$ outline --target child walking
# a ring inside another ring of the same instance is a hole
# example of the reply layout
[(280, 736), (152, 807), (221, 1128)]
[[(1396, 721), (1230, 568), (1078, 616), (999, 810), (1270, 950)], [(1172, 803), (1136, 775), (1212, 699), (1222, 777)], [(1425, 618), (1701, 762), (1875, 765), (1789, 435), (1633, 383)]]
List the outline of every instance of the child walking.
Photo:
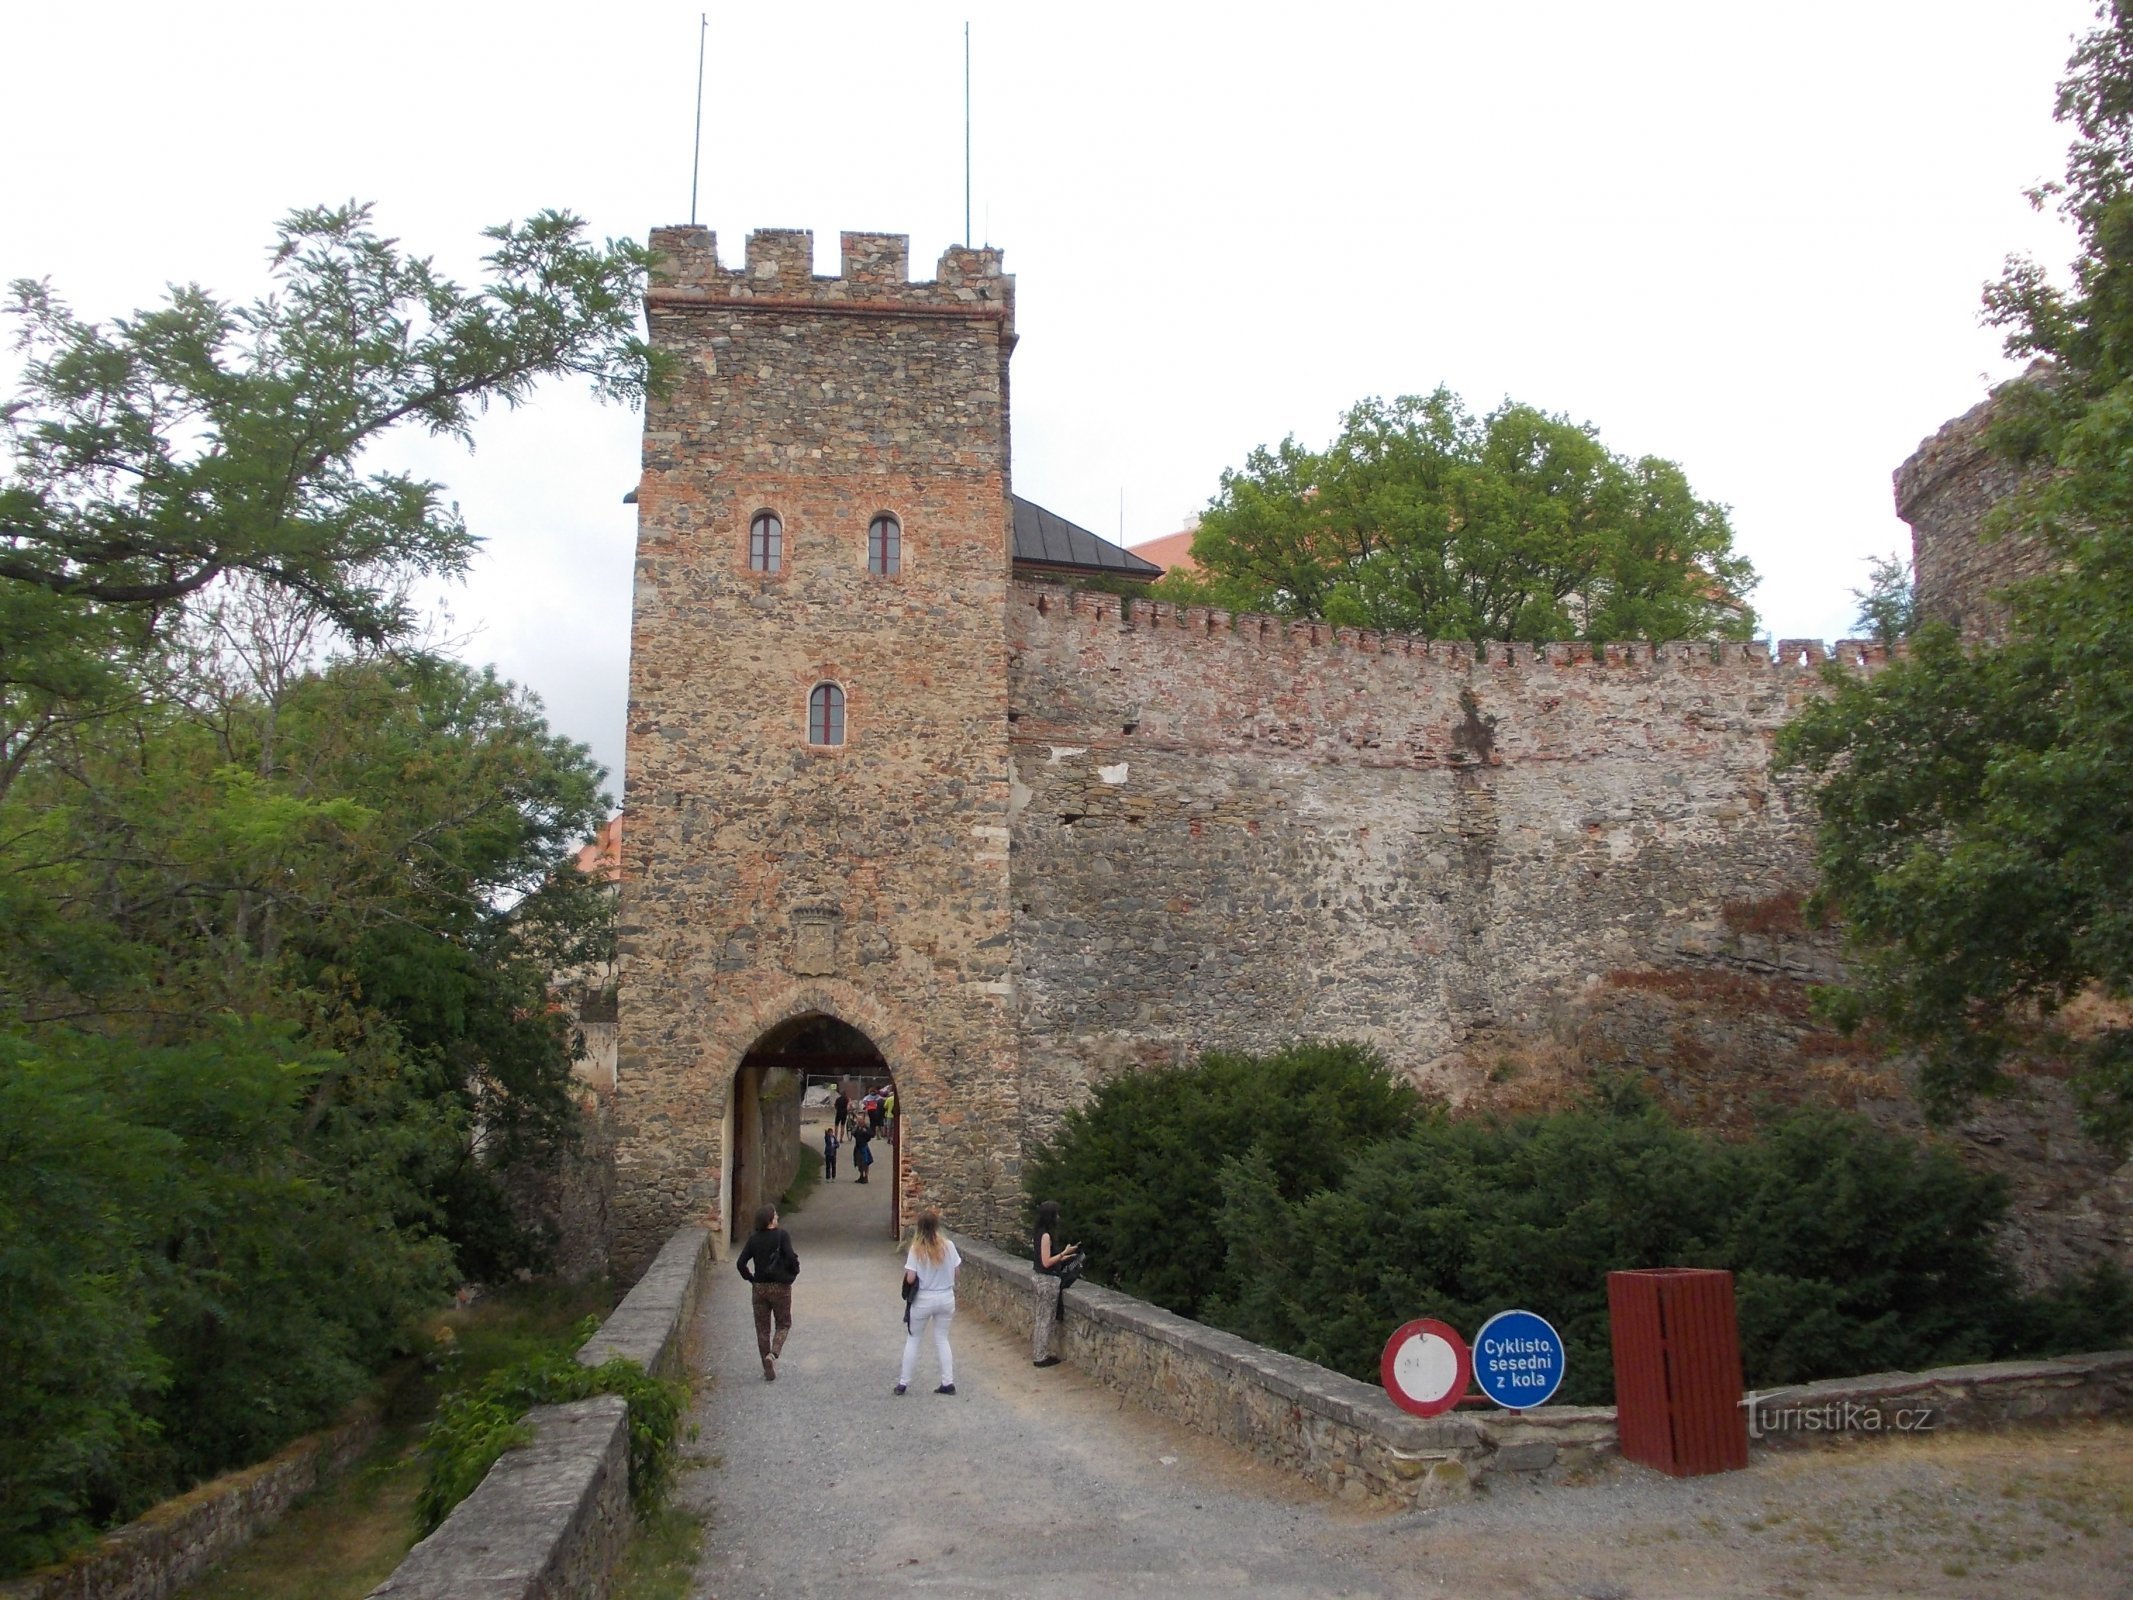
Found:
[(840, 1143), (835, 1125), (833, 1125), (825, 1129), (823, 1143), (823, 1176), (825, 1180), (835, 1180), (837, 1173), (837, 1156)]

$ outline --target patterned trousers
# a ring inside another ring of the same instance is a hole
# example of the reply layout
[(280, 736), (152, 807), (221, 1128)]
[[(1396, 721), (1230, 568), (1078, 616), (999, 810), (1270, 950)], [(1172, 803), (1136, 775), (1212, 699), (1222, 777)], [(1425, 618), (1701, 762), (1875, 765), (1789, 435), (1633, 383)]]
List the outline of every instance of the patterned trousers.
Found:
[(752, 1303), (759, 1355), (772, 1356), (779, 1354), (791, 1327), (792, 1284), (757, 1284), (752, 1288)]
[(1055, 1275), (1042, 1273), (1032, 1269), (1031, 1276), (1033, 1302), (1032, 1361), (1041, 1361), (1051, 1353), (1050, 1348), (1060, 1294), (1060, 1279)]

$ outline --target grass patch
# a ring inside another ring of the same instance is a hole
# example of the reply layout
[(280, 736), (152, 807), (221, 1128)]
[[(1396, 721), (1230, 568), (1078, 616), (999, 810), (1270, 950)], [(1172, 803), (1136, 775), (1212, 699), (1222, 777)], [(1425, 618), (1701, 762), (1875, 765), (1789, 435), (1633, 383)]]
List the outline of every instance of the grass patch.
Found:
[(701, 1551), (706, 1519), (701, 1513), (687, 1510), (669, 1502), (638, 1522), (617, 1573), (611, 1600), (685, 1600)]
[(563, 1336), (586, 1315), (607, 1311), (614, 1299), (609, 1284), (577, 1285), (541, 1283), (504, 1287), (471, 1307), (440, 1313), (423, 1331), (423, 1354), (388, 1374), (384, 1382), (384, 1422), (378, 1442), (348, 1472), (305, 1497), (280, 1522), (234, 1556), (178, 1592), (178, 1600), (360, 1600), (396, 1567), (417, 1538), (416, 1500), (426, 1476), (420, 1453), (421, 1436), (445, 1391), (471, 1383)]
[(820, 1181), (822, 1157), (819, 1147), (810, 1147), (805, 1138), (800, 1141), (801, 1156), (793, 1178), (778, 1203), (780, 1215), (799, 1211)]

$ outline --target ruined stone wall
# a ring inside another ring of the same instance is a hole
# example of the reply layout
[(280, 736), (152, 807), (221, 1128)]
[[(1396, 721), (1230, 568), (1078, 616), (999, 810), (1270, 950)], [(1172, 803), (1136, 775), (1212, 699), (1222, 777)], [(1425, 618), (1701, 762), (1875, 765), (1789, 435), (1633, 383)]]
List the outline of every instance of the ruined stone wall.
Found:
[[(653, 342), (676, 359), (676, 382), (647, 408), (628, 722), (615, 1223), (617, 1269), (627, 1275), (678, 1223), (703, 1222), (721, 1236), (719, 1127), (738, 1062), (762, 1035), (795, 1018), (828, 1013), (865, 1032), (890, 1065), (907, 1118), (905, 1203), (938, 1202), (962, 1225), (986, 1227), (1015, 1203), (1014, 1058), (1008, 979), (1005, 585), (1008, 571), (1007, 359), (1013, 343), (1012, 286), (996, 251), (950, 248), (931, 283), (908, 283), (901, 237), (844, 234), (841, 276), (813, 277), (809, 234), (754, 233), (741, 270), (723, 268), (707, 229), (656, 230), (657, 269), (647, 303)], [(808, 744), (808, 691), (824, 681), (846, 692), (846, 741), (835, 749)], [(867, 572), (867, 524), (884, 510), (902, 521), (901, 573)], [(748, 522), (766, 507), (784, 520), (781, 571), (750, 571)]]
[[(1820, 644), (1785, 641), (1774, 666), (1764, 645), (1474, 647), (1145, 603), (1018, 583), (1011, 598), (1014, 928), (1026, 1135), (1039, 1140), (1108, 1073), (1219, 1047), (1265, 1049), (1308, 1035), (1366, 1039), (1417, 1078), (1459, 1097), (1465, 1046), (1493, 1030), (1529, 1025), (1618, 970), (1705, 960), (1722, 939), (1725, 904), (1802, 890), (1809, 882), (1810, 817), (1768, 770), (1773, 736), (1792, 709), (1819, 689)], [(1866, 671), (1879, 653), (1847, 641), (1838, 655)]]
[(1993, 418), (1996, 396), (1945, 424), (1896, 470), (1894, 481), (1897, 512), (1913, 528), (1913, 558), (1917, 603), (1922, 618), (1950, 623), (1972, 638), (1990, 639), (2004, 636), (2008, 611), (1994, 596), (2009, 583), (2050, 570), (2050, 549), (2028, 538), (1984, 538), (1986, 515), (2024, 482), (2024, 469), (1987, 449), (1982, 439)]

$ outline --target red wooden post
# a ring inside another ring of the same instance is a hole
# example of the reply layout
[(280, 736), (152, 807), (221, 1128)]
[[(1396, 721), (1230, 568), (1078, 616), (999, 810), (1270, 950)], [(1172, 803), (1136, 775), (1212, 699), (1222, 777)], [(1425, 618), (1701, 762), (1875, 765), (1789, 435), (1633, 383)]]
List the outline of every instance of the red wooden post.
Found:
[(1608, 1282), (1619, 1443), (1622, 1456), (1676, 1476), (1702, 1475), (1747, 1466), (1747, 1438), (1732, 1274), (1703, 1268), (1610, 1272)]

